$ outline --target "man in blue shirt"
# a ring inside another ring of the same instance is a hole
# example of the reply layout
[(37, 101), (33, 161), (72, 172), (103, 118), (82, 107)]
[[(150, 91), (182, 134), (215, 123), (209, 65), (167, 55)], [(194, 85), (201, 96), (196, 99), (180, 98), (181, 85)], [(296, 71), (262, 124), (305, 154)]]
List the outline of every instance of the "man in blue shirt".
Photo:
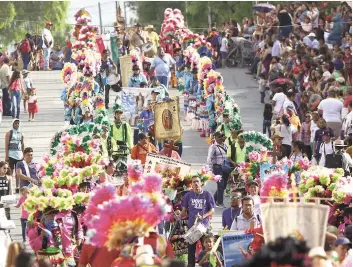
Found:
[(176, 69), (176, 63), (175, 61), (170, 54), (165, 53), (164, 49), (162, 47), (158, 47), (158, 54), (153, 60), (150, 71), (151, 75), (156, 71), (156, 76), (159, 82), (168, 88), (169, 82), (171, 77), (171, 73), (170, 69), (172, 66), (174, 73)]
[[(207, 228), (210, 228), (210, 217), (214, 214), (214, 210), (215, 204), (214, 199), (211, 193), (202, 189), (202, 182), (198, 176), (194, 176), (192, 179), (192, 185), (193, 191), (190, 191), (184, 195), (182, 202), (182, 207), (181, 218), (188, 217), (188, 227), (191, 228), (194, 224), (197, 217), (202, 224)], [(188, 246), (188, 266), (195, 266), (196, 258), (196, 243)]]
[(233, 220), (239, 215), (241, 210), (241, 206), (242, 192), (239, 190), (233, 190), (231, 195), (230, 208), (228, 208), (223, 211), (222, 218), (222, 224), (223, 228), (227, 227), (228, 230), (230, 230)]
[(140, 69), (138, 65), (134, 65), (132, 68), (133, 72), (130, 76), (128, 83), (128, 86), (131, 87), (137, 87), (139, 88), (141, 83), (143, 83), (143, 82), (147, 84), (147, 80), (144, 74), (140, 73)]

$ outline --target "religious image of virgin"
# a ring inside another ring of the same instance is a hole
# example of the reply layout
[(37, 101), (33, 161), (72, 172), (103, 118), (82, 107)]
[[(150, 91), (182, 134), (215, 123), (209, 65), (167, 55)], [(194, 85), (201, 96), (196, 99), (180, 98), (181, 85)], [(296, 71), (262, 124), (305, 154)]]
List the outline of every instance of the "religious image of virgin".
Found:
[(163, 127), (167, 130), (171, 130), (173, 126), (172, 115), (171, 111), (167, 109), (165, 109), (162, 114), (162, 121)]

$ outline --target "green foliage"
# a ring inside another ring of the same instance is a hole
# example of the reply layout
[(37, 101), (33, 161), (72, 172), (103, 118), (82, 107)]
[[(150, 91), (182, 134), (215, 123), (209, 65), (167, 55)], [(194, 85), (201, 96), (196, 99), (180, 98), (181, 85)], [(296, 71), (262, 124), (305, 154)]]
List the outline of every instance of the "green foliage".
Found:
[[(244, 17), (252, 15), (252, 8), (253, 2), (249, 1), (243, 2), (221, 1), (212, 1), (208, 2), (202, 1), (199, 2), (195, 1), (168, 1), (152, 2), (139, 1), (135, 2), (128, 2), (129, 8), (136, 9), (139, 22), (143, 24), (153, 24), (159, 28), (161, 23), (163, 20), (165, 8), (177, 8), (181, 10), (187, 22), (190, 29), (197, 28), (208, 28), (208, 15), (209, 11), (208, 7), (210, 7), (212, 22), (216, 22), (218, 26), (230, 19), (234, 19), (240, 22)], [(195, 32), (201, 32), (201, 30), (195, 30)]]
[(66, 24), (65, 26), (64, 24), (63, 30), (57, 31), (55, 31), (53, 36), (55, 44), (60, 44), (60, 45), (63, 49), (66, 45), (66, 40), (69, 35), (72, 43), (73, 41), (73, 37), (71, 37), (71, 32), (74, 26)]
[(182, 1), (137, 1), (135, 5), (136, 5), (136, 9), (138, 17), (138, 21), (143, 24), (152, 24), (157, 28), (157, 32), (161, 31), (160, 30), (161, 24), (163, 22), (164, 18), (164, 13), (165, 9), (170, 8), (174, 9), (177, 8), (181, 10), (184, 14), (184, 4), (186, 4)]
[(0, 10), (3, 12), (0, 20), (0, 40), (4, 46), (5, 45), (22, 40), (27, 32), (31, 33), (32, 35), (37, 34), (41, 34), (47, 20), (50, 20), (54, 25), (52, 32), (54, 34), (61, 31), (65, 28), (66, 24), (67, 9), (70, 3), (66, 1), (15, 1), (9, 2), (0, 2)]

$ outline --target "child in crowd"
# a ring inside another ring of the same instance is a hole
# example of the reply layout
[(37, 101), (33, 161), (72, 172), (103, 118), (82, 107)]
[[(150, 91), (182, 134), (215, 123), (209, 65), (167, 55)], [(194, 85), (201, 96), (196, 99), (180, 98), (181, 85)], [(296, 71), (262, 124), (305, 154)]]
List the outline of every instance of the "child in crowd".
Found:
[[(210, 262), (210, 257), (211, 251), (214, 245), (214, 237), (210, 235), (205, 235), (202, 241), (204, 249), (200, 252), (197, 263), (199, 264), (197, 265), (204, 267), (208, 267), (212, 266)], [(222, 263), (222, 255), (219, 253), (221, 252), (216, 251), (215, 253), (214, 251), (214, 256), (216, 264), (216, 266), (223, 266)]]
[(23, 70), (22, 73), (23, 78), (24, 92), (25, 92), (22, 97), (23, 101), (24, 112), (26, 113), (27, 111), (27, 101), (29, 97), (31, 88), (33, 87), (31, 79), (29, 75), (30, 72), (26, 70)]
[(268, 136), (271, 137), (271, 129), (270, 131), (272, 116), (272, 105), (268, 103), (264, 105), (263, 120), (263, 134), (266, 134), (266, 128), (268, 132)]
[(20, 189), (20, 194), (21, 196), (18, 203), (17, 202), (16, 208), (22, 207), (21, 208), (21, 214), (20, 218), (21, 222), (22, 232), (23, 242), (26, 242), (26, 226), (29, 214), (25, 209), (24, 207), (24, 203), (29, 193), (29, 188), (25, 186)]
[(34, 121), (34, 114), (38, 113), (38, 107), (37, 103), (38, 99), (37, 100), (36, 92), (35, 88), (31, 88), (30, 91), (30, 93), (28, 99), (28, 109), (29, 117), (28, 121)]
[(259, 85), (259, 89), (258, 89), (260, 93), (261, 98), (260, 101), (262, 103), (264, 103), (265, 96), (266, 84), (267, 83), (266, 78), (264, 73), (261, 73), (259, 76), (259, 82), (258, 80)]

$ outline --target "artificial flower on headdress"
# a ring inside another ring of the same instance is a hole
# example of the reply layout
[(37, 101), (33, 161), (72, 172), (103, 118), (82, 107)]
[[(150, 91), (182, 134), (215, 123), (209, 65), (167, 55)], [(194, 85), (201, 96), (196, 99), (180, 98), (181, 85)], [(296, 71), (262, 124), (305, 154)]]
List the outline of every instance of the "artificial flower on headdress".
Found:
[(200, 40), (202, 41), (195, 42), (194, 46), (199, 54), (201, 55), (203, 54), (208, 57), (211, 58), (215, 55), (215, 51), (213, 49), (210, 43), (204, 40)]
[(203, 57), (199, 59), (199, 66), (200, 66), (198, 74), (198, 80), (201, 85), (205, 76), (208, 72), (212, 70), (212, 62), (210, 58), (208, 57)]
[(338, 181), (336, 186), (332, 193), (333, 200), (340, 204), (352, 205), (352, 184), (351, 182), (352, 178), (350, 177), (341, 177)]
[(313, 197), (328, 198), (332, 198), (332, 193), (337, 186), (339, 181), (343, 176), (344, 174), (342, 169), (331, 169), (319, 166), (311, 166), (308, 170), (301, 173), (301, 178), (299, 186), (299, 192), (304, 195), (305, 199), (309, 199)]
[(272, 150), (272, 140), (266, 135), (259, 132), (251, 131), (246, 131), (242, 133), (242, 136), (244, 140), (247, 144), (248, 145), (247, 150), (248, 153), (252, 151)]
[(289, 191), (287, 187), (288, 185), (288, 174), (283, 171), (279, 171), (281, 172), (273, 172), (266, 177), (267, 178), (263, 180), (260, 192), (261, 200), (261, 202), (266, 202), (268, 201), (267, 197), (280, 198), (284, 198), (288, 196), (289, 195)]
[(75, 64), (71, 63), (65, 63), (61, 73), (62, 80), (66, 87), (70, 87), (76, 82), (77, 76), (77, 67)]
[(95, 200), (95, 195), (106, 196), (106, 188), (101, 188), (97, 190), (91, 198), (90, 203), (86, 211), (86, 215), (90, 229), (87, 234), (89, 242), (97, 247), (105, 246), (109, 249), (119, 249), (124, 245), (130, 243), (138, 237), (142, 237), (149, 231), (160, 223), (170, 210), (162, 193), (162, 178), (157, 174), (145, 176), (140, 181), (129, 187), (129, 192), (127, 196), (122, 197), (109, 195), (108, 200), (99, 200), (100, 205), (93, 207), (94, 203), (90, 204)]
[(237, 171), (239, 175), (239, 178), (244, 181), (245, 185), (248, 181), (252, 181), (260, 178), (260, 166), (265, 163), (269, 163), (270, 159), (265, 151), (256, 152), (258, 151), (253, 151), (248, 154), (248, 157), (249, 161), (247, 162), (242, 162), (238, 164)]
[[(29, 194), (24, 203), (24, 207), (26, 211), (28, 211), (31, 215), (38, 211), (42, 212), (49, 208), (54, 209), (59, 211), (64, 210), (69, 210), (73, 208), (74, 202), (71, 191), (63, 189), (45, 189), (34, 186), (30, 189)], [(30, 216), (31, 218), (34, 216)]]

